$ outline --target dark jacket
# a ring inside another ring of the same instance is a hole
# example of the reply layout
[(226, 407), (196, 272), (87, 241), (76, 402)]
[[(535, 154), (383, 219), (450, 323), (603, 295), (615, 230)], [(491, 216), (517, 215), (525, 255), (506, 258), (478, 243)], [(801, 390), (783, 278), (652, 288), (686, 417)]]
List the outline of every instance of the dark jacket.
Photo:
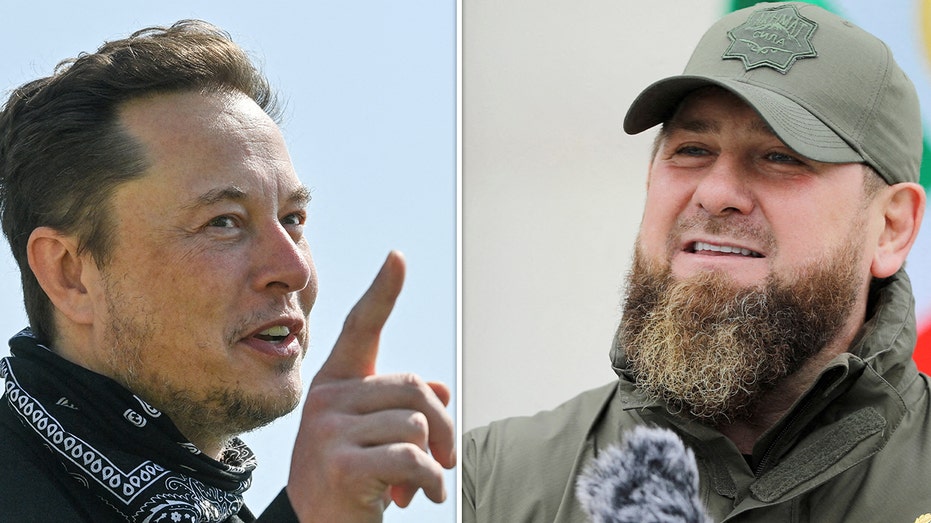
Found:
[(914, 302), (908, 277), (901, 271), (874, 290), (870, 306), (872, 313), (849, 351), (835, 358), (784, 418), (762, 436), (750, 458), (743, 457), (732, 442), (716, 430), (669, 414), (663, 405), (648, 401), (637, 392), (625, 368), (623, 348), (612, 349), (613, 362), (620, 381), (582, 394), (554, 410), (530, 417), (506, 419), (466, 433), (463, 445), (463, 522), (581, 522), (587, 519), (574, 493), (576, 479), (585, 466), (607, 446), (618, 443), (625, 432), (636, 425), (649, 424), (673, 429), (695, 453), (700, 476), (701, 499), (714, 521), (843, 522), (913, 522), (931, 511), (931, 402), (929, 378), (918, 372), (911, 356), (916, 340)]

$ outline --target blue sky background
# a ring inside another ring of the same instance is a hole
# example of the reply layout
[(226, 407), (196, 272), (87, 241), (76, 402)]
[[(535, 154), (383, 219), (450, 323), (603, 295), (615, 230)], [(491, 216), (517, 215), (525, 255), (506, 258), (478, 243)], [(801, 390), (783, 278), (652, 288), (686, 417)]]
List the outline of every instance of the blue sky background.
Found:
[[(120, 38), (144, 26), (166, 25), (183, 18), (202, 18), (223, 28), (256, 59), (285, 103), (283, 129), (296, 169), (313, 194), (307, 231), (320, 280), (320, 293), (311, 317), (311, 351), (304, 368), (305, 389), (338, 335), (344, 316), (372, 280), (389, 249), (401, 249), (409, 262), (405, 288), (383, 336), (379, 372), (415, 372), (428, 379), (444, 381), (455, 389), (456, 297), (456, 1), (412, 0), (401, 2), (214, 2), (168, 0), (148, 2), (102, 0), (89, 4), (81, 2), (0, 2), (0, 53), (0, 87), (6, 100), (9, 90), (33, 78), (48, 75), (58, 60), (96, 49), (104, 40)], [(298, 412), (244, 438), (258, 454), (260, 464), (246, 500), (259, 513), (285, 484), (292, 446), (299, 419)], [(0, 336), (10, 336), (26, 325), (17, 270), (5, 241), (0, 249)], [(391, 507), (384, 521), (455, 521), (455, 472), (446, 476), (449, 501), (436, 506), (420, 493), (410, 509)], [(455, 395), (449, 409), (456, 410)]]

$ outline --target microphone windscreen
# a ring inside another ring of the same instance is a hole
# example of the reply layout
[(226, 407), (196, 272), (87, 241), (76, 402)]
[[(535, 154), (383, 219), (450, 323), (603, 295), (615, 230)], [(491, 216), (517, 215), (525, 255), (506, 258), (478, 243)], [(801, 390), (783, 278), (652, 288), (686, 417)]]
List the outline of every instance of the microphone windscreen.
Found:
[(586, 512), (594, 523), (711, 523), (699, 497), (699, 475), (693, 452), (685, 446), (679, 437), (670, 430), (640, 426), (629, 432), (620, 446), (610, 446), (588, 465), (577, 480), (576, 494)]

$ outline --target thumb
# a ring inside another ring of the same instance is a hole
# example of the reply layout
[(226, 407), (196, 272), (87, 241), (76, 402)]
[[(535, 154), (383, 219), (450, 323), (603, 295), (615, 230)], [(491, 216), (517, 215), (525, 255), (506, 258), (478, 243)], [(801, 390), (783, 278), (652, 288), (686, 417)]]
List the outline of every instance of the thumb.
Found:
[(318, 373), (316, 379), (330, 380), (360, 378), (374, 374), (379, 345), (380, 334), (392, 310), (403, 285), (405, 266), (403, 255), (397, 251), (391, 251), (369, 288), (352, 309), (346, 318), (341, 332), (329, 356)]

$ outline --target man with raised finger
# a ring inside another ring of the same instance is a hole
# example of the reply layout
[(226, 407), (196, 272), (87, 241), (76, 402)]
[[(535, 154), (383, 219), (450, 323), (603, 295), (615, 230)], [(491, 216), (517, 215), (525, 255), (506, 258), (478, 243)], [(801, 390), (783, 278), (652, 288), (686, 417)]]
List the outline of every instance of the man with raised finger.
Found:
[[(317, 280), (304, 229), (309, 190), (298, 180), (276, 121), (274, 99), (267, 83), (242, 50), (220, 30), (204, 22), (184, 21), (166, 29), (152, 28), (107, 44), (12, 92), (0, 116), (0, 219), (21, 272), (30, 327), (11, 339), (11, 356), (0, 363), (7, 390), (0, 408), (0, 429), (5, 448), (0, 486), (0, 519), (15, 521), (254, 521), (256, 516), (242, 503), (256, 459), (237, 435), (267, 424), (295, 408), (303, 392), (299, 370), (308, 344), (307, 319), (317, 295)], [(391, 253), (382, 272), (348, 318), (341, 338), (311, 391), (296, 444), (290, 482), (259, 521), (378, 521), (388, 501), (406, 505), (419, 487), (434, 501), (444, 500), (441, 470), (454, 464), (452, 422), (445, 410), (449, 390), (413, 376), (374, 376), (378, 336), (403, 282), (403, 259)]]

